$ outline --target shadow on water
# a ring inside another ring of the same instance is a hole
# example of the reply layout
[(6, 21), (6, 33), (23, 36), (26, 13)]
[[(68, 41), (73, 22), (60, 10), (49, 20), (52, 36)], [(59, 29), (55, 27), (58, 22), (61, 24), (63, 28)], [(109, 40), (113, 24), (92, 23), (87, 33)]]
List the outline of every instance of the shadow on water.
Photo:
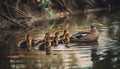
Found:
[[(98, 42), (90, 43), (72, 43), (68, 44), (72, 47), (67, 48), (66, 49), (65, 44), (61, 44), (56, 47), (52, 47), (52, 54), (50, 55), (45, 55), (45, 52), (43, 51), (38, 51), (24, 52), (24, 55), (26, 56), (16, 59), (0, 59), (0, 69), (119, 69), (120, 67), (120, 30), (120, 18), (118, 14), (120, 14), (120, 12), (116, 11), (108, 13), (107, 11), (102, 11), (98, 12), (90, 13), (83, 15), (85, 16), (72, 16), (69, 21), (70, 23), (70, 31), (68, 31), (72, 34), (78, 30), (82, 29), (87, 28), (89, 27), (91, 22), (98, 21), (105, 25), (101, 28), (97, 28), (100, 32), (100, 36), (98, 40)], [(34, 33), (33, 31), (32, 33)]]
[[(10, 65), (9, 66), (10, 62), (8, 61), (11, 61), (7, 58), (6, 57), (9, 52), (8, 49), (9, 49), (9, 45), (8, 47), (7, 43), (0, 41), (0, 68), (3, 69), (12, 69)], [(5, 65), (6, 64), (8, 65)]]

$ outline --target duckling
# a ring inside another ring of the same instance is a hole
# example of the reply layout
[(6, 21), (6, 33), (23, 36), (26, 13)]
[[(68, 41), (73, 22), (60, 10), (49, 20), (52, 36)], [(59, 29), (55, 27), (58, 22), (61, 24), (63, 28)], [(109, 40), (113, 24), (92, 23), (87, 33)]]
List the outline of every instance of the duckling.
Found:
[(50, 50), (51, 45), (51, 41), (49, 37), (46, 39), (46, 42), (41, 43), (38, 48), (41, 52), (42, 49), (42, 51), (46, 51), (46, 55), (50, 55), (51, 53), (51, 48)]
[(63, 32), (64, 32), (63, 35), (60, 36), (60, 38), (65, 37), (65, 35), (67, 32), (66, 28)]
[(46, 42), (46, 40), (49, 36), (50, 38), (50, 33), (48, 31), (47, 34), (46, 32), (43, 40), (38, 40), (40, 41), (36, 42), (36, 46), (37, 45), (41, 43)]
[(19, 47), (25, 50), (29, 51), (31, 49), (32, 43), (32, 36), (31, 38), (29, 34), (26, 34), (25, 36), (25, 40), (19, 42), (18, 45)]
[(67, 30), (65, 28), (63, 35), (60, 36), (61, 40), (60, 39), (61, 43), (64, 43), (65, 35), (67, 34)]
[(65, 36), (64, 42), (67, 44), (70, 43), (70, 34), (68, 32)]
[(70, 35), (65, 28), (63, 35), (60, 36), (61, 40), (59, 40), (63, 43), (67, 43), (67, 45), (70, 41)]
[(31, 43), (33, 48), (34, 47), (36, 46), (36, 42), (35, 44), (36, 40), (34, 39), (32, 39), (32, 43)]
[(27, 34), (26, 34), (25, 38), (27, 46), (27, 51), (30, 51), (32, 46), (32, 40), (33, 38), (29, 36), (31, 35)]
[(48, 33), (45, 33), (44, 41), (46, 41), (47, 38), (50, 37), (50, 32), (46, 32)]
[(51, 41), (49, 37), (46, 39), (46, 43), (45, 41), (46, 48), (49, 48), (51, 45)]
[(60, 37), (59, 36), (59, 32), (57, 32), (56, 31), (55, 36), (53, 39), (52, 43), (55, 47), (56, 46), (59, 44)]
[(50, 38), (48, 33), (46, 33), (44, 39), (44, 41), (43, 41), (38, 44), (38, 49), (40, 50), (44, 50), (50, 46), (51, 46), (51, 43)]

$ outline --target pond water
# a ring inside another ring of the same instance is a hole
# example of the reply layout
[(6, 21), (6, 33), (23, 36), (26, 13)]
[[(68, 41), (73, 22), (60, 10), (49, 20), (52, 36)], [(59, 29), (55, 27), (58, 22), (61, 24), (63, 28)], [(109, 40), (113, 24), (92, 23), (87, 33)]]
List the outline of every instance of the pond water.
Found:
[[(1, 66), (3, 66), (0, 69), (120, 69), (120, 13), (117, 9), (117, 12), (116, 10), (109, 12), (105, 10), (106, 11), (94, 12), (89, 13), (85, 14), (82, 14), (74, 16), (70, 16), (70, 17), (69, 21), (67, 21), (69, 24), (69, 29), (68, 31), (72, 34), (82, 29), (88, 29), (91, 23), (95, 21), (98, 21), (103, 24), (103, 27), (97, 28), (99, 30), (100, 34), (100, 36), (97, 42), (85, 43), (70, 43), (71, 47), (67, 48), (66, 49), (65, 44), (61, 44), (56, 47), (52, 47), (51, 50), (52, 54), (50, 55), (46, 55), (44, 51), (38, 51), (38, 50), (30, 52), (24, 52), (25, 56), (21, 58), (17, 59), (7, 59), (1, 62), (0, 65)], [(39, 28), (37, 29), (32, 31), (31, 33), (33, 37), (36, 32), (37, 32), (37, 35), (35, 36), (38, 36), (38, 34), (43, 35), (42, 33), (45, 33), (47, 28), (45, 29), (39, 30)], [(54, 28), (55, 29), (51, 29), (48, 31), (55, 32), (56, 30), (61, 31), (61, 30)], [(44, 37), (40, 37), (38, 38), (42, 38)], [(65, 24), (67, 23), (65, 22), (64, 22)]]

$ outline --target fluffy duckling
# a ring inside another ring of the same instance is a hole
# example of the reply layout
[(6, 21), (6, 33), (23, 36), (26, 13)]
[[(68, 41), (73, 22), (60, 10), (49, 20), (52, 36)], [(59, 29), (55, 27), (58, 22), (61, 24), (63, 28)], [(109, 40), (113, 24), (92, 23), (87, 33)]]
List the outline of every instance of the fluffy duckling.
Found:
[(63, 43), (69, 43), (70, 41), (70, 35), (65, 28), (63, 35), (60, 36), (61, 40), (59, 40)]
[(50, 32), (46, 32), (48, 33), (45, 33), (44, 41), (46, 42), (46, 40), (49, 36), (50, 38)]
[(65, 36), (64, 43), (68, 44), (69, 42), (70, 44), (70, 34), (68, 32)]
[(48, 31), (47, 34), (46, 32), (43, 40), (38, 40), (40, 41), (36, 42), (36, 45), (40, 44), (47, 41), (46, 40), (49, 36), (50, 38), (50, 33)]
[(59, 36), (59, 32), (57, 32), (56, 31), (55, 36), (53, 39), (52, 43), (55, 47), (56, 46), (59, 44), (60, 37)]
[(61, 43), (64, 43), (65, 35), (67, 34), (67, 30), (65, 29), (63, 34), (60, 36), (61, 40), (60, 39)]
[(31, 35), (27, 34), (26, 33), (25, 40), (27, 41), (26, 45), (27, 43), (27, 51), (30, 51), (32, 46), (32, 42), (33, 38), (29, 36)]
[(27, 51), (31, 50), (32, 44), (32, 40), (33, 38), (29, 36), (31, 35), (27, 34), (25, 36), (25, 40), (19, 42), (18, 45), (19, 47)]
[(51, 41), (50, 38), (47, 38), (45, 43), (44, 41), (43, 43), (39, 45), (38, 49), (41, 51), (42, 49), (42, 51), (46, 51), (46, 55), (50, 55), (51, 53), (51, 48), (50, 50), (51, 45)]
[(47, 49), (48, 48), (51, 46), (51, 41), (49, 37), (46, 39), (45, 45)]
[[(51, 41), (49, 35), (48, 37), (46, 36), (44, 41), (40, 43), (39, 42), (38, 49), (41, 50), (45, 50), (45, 49), (50, 47), (51, 45)], [(46, 34), (45, 33), (45, 35), (46, 35)]]
[(62, 32), (64, 33), (59, 37), (61, 38), (65, 37), (65, 34), (67, 34), (67, 30), (66, 29)]

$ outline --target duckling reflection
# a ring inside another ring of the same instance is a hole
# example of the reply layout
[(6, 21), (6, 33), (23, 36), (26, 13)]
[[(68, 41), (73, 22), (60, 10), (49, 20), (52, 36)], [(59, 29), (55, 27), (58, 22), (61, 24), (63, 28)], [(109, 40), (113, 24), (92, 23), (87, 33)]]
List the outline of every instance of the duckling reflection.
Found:
[(51, 53), (51, 48), (50, 50), (51, 45), (51, 41), (49, 36), (46, 40), (45, 44), (46, 50), (46, 55), (50, 55)]
[(92, 48), (91, 53), (91, 58), (92, 56), (91, 61), (92, 59), (93, 63), (98, 60), (99, 60), (100, 56), (100, 55), (97, 54), (97, 48)]

